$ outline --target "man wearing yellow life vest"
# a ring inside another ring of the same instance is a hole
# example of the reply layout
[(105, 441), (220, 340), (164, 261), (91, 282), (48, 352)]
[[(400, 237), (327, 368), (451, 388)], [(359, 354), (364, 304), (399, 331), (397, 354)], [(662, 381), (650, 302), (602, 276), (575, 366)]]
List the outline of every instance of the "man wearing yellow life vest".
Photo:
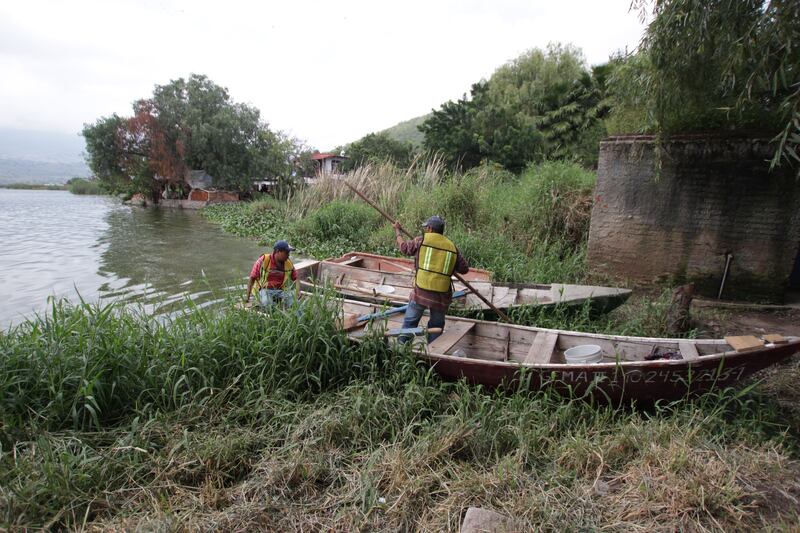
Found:
[[(463, 274), (468, 272), (469, 266), (454, 244), (443, 235), (445, 223), (439, 216), (432, 216), (423, 224), (424, 234), (406, 242), (401, 235), (399, 223), (395, 223), (396, 242), (402, 254), (415, 257), (415, 269), (414, 288), (410, 296), (404, 319), (403, 328), (414, 328), (418, 326), (426, 308), (431, 312), (427, 328), (443, 328), (445, 323), (445, 315), (452, 299), (452, 288), (451, 277), (454, 271)], [(411, 340), (411, 336), (399, 336), (399, 342), (406, 343)], [(428, 339), (430, 343), (442, 333), (430, 333)]]
[(289, 257), (290, 252), (294, 250), (286, 240), (278, 240), (275, 244), (272, 253), (260, 256), (251, 269), (245, 302), (249, 302), (251, 293), (256, 295), (258, 304), (264, 307), (272, 306), (276, 299), (280, 300), (286, 305), (291, 305), (299, 296), (299, 284), (295, 283), (294, 292), (290, 290), (290, 283), (297, 281), (297, 274)]

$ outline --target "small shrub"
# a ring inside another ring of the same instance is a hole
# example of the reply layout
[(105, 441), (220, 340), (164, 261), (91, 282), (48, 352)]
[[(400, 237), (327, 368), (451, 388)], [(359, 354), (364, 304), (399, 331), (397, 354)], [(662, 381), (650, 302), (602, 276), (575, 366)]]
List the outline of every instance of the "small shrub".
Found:
[(327, 204), (294, 224), (290, 230), (291, 238), (302, 245), (304, 252), (322, 256), (333, 255), (340, 255), (354, 249), (366, 249), (370, 234), (383, 222), (382, 217), (372, 208), (364, 204), (340, 200), (336, 200)]
[(95, 195), (106, 194), (105, 190), (98, 180), (88, 180), (81, 178), (75, 178), (70, 180), (67, 185), (70, 192), (79, 195)]

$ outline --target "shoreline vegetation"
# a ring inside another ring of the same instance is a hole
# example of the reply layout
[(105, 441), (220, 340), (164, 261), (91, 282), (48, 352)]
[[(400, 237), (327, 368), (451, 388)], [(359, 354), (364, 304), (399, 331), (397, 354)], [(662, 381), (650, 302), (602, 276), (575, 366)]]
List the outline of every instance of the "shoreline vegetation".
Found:
[[(795, 389), (797, 362), (762, 376), (762, 382), (676, 402), (633, 406), (599, 405), (587, 399), (561, 397), (550, 391), (490, 391), (463, 383), (445, 383), (406, 352), (393, 350), (374, 337), (354, 347), (337, 328), (329, 294), (310, 298), (303, 314), (276, 312), (269, 316), (233, 309), (233, 296), (221, 310), (191, 305), (161, 322), (124, 306), (53, 301), (49, 312), (0, 334), (0, 526), (11, 530), (29, 528), (88, 530), (209, 530), (336, 531), (396, 530), (456, 531), (468, 506), (483, 506), (511, 516), (526, 530), (675, 530), (790, 529), (798, 522), (800, 416)], [(388, 164), (357, 169), (347, 178), (411, 228), (434, 211), (449, 221), (447, 232), (476, 266), (490, 268), (502, 280), (579, 281), (587, 279), (584, 258), (594, 175), (570, 163), (546, 163), (514, 176), (491, 166), (451, 176), (433, 161), (401, 171)], [(227, 231), (271, 244), (278, 237), (291, 239), (307, 255), (322, 257), (355, 249), (392, 254), (393, 231), (370, 208), (357, 202), (340, 182), (331, 179), (280, 202), (272, 198), (206, 208), (203, 212)], [(654, 293), (591, 322), (587, 314), (542, 313), (514, 318), (543, 326), (657, 336), (665, 330), (668, 293)]]
[(395, 530), (456, 531), (467, 506), (484, 506), (514, 517), (525, 530), (681, 530), (790, 529), (797, 523), (798, 417), (782, 400), (792, 397), (792, 380), (776, 387), (752, 386), (654, 406), (610, 406), (542, 391), (493, 392), (463, 383), (444, 383), (406, 352), (392, 351), (375, 337), (353, 347), (339, 330), (324, 296), (310, 299), (303, 314), (276, 312), (268, 318), (242, 310), (217, 311), (187, 306), (183, 315), (161, 323), (125, 307), (53, 302), (49, 313), (0, 335), (0, 402), (0, 524), (11, 530), (34, 528), (84, 530), (203, 530), (336, 531)]
[(67, 190), (66, 184), (50, 184), (30, 183), (20, 182), (18, 183), (9, 183), (0, 185), (0, 189), (25, 190)]
[(74, 194), (83, 195), (104, 195), (108, 194), (98, 180), (94, 180), (81, 178), (73, 178), (62, 184), (51, 184), (29, 183), (24, 182), (4, 184), (0, 185), (0, 189), (25, 190), (39, 190), (62, 191), (68, 191)]

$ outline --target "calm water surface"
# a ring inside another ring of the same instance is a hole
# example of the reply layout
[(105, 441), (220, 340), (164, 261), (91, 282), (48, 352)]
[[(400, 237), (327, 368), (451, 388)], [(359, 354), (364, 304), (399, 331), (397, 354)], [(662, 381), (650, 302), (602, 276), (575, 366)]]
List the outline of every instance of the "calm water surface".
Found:
[(224, 299), (230, 291), (244, 291), (243, 283), (254, 261), (263, 250), (253, 242), (228, 235), (191, 210), (128, 207), (109, 197), (74, 195), (65, 191), (33, 191), (0, 189), (0, 330), (21, 322), (27, 316), (47, 311), (49, 296), (64, 297), (77, 302), (79, 296), (91, 302), (117, 300), (140, 305), (148, 312), (165, 313), (176, 307), (176, 303), (188, 298), (198, 305), (209, 305)]

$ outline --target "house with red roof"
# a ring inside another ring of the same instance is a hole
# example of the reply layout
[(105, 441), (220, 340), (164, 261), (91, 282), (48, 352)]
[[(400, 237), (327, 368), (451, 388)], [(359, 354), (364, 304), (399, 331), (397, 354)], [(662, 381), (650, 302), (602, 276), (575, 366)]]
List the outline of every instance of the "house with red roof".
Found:
[(311, 159), (316, 163), (316, 176), (318, 177), (336, 175), (340, 174), (337, 167), (347, 158), (343, 156), (331, 153), (318, 153), (320, 152), (312, 154)]

